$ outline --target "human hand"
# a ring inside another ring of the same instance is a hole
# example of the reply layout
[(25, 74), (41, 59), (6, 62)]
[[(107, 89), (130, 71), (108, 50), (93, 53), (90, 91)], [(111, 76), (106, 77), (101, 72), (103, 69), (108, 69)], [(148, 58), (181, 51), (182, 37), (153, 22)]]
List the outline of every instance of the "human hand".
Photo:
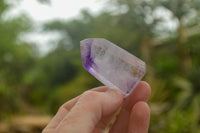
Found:
[(109, 89), (106, 87), (99, 87), (85, 92), (81, 95), (67, 102), (61, 106), (57, 113), (51, 121), (43, 131), (43, 133), (100, 133), (104, 132), (107, 127), (113, 119), (117, 113), (121, 106), (122, 107), (120, 112), (114, 123), (111, 127), (109, 133), (148, 133), (149, 124), (150, 116), (150, 110), (147, 103), (148, 98), (150, 97), (151, 89), (147, 82), (141, 81), (131, 94), (125, 99), (123, 99), (123, 95), (118, 91)]

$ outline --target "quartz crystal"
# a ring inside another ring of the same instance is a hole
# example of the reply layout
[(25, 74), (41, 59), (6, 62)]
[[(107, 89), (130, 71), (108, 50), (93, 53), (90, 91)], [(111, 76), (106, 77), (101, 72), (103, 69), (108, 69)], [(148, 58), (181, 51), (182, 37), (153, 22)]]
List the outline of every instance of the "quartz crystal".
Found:
[(111, 42), (105, 39), (101, 38), (91, 38), (83, 40), (82, 39), (80, 46), (81, 52), (81, 56), (84, 68), (95, 77), (105, 85), (111, 89), (116, 89), (118, 90), (126, 97), (132, 92), (144, 75), (146, 71), (145, 62), (144, 62), (135, 56), (131, 54), (125, 50), (117, 46)]

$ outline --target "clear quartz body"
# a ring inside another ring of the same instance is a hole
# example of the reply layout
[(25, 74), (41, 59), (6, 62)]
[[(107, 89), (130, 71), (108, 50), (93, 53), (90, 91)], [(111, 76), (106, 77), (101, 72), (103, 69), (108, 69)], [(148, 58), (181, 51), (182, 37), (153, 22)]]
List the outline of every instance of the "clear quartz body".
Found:
[(105, 85), (111, 89), (116, 89), (118, 90), (126, 97), (132, 92), (142, 78), (146, 72), (146, 67), (145, 62), (144, 62), (135, 56), (131, 54), (125, 50), (121, 48), (109, 41), (105, 39), (101, 38), (90, 38), (88, 39), (82, 40), (80, 46), (81, 52), (81, 56), (84, 68), (95, 77)]

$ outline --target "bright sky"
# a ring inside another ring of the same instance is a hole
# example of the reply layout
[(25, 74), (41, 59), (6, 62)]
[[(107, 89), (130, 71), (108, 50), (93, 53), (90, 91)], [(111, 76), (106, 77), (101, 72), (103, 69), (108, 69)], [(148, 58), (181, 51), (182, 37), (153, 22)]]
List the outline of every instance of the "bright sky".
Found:
[[(20, 4), (16, 6), (16, 8), (11, 12), (15, 13), (19, 13), (20, 12), (29, 14), (30, 16), (36, 20), (42, 21), (51, 20), (56, 18), (63, 19), (68, 19), (77, 16), (82, 9), (86, 8), (93, 12), (93, 13), (97, 13), (103, 6), (103, 2), (98, 0), (51, 0), (51, 4), (50, 5), (46, 4), (42, 4), (38, 2), (36, 1), (38, 0), (21, 0)], [(104, 1), (105, 3), (105, 0)]]
[[(28, 15), (34, 20), (35, 24), (40, 25), (43, 23), (50, 21), (48, 20), (58, 19), (62, 19), (67, 20), (72, 19), (78, 17), (79, 14), (82, 9), (88, 9), (91, 13), (95, 14), (99, 12), (103, 7), (105, 0), (55, 0), (51, 0), (51, 4), (42, 4), (40, 3), (36, 0), (20, 0), (20, 2), (15, 2), (17, 3), (15, 7), (8, 13), (7, 17), (10, 17), (15, 16), (19, 14), (24, 13)], [(51, 49), (55, 47), (56, 41), (60, 36), (59, 34), (55, 33), (43, 33), (33, 32), (24, 36), (23, 35), (23, 39), (27, 40), (30, 42), (36, 42), (37, 45), (42, 54), (46, 53)], [(36, 31), (41, 29), (37, 28)]]
[[(15, 2), (17, 3), (15, 7), (9, 12), (7, 16), (10, 17), (15, 16), (18, 14), (24, 13), (28, 15), (34, 20), (34, 24), (36, 25), (40, 25), (51, 20), (58, 19), (67, 20), (75, 18), (77, 18), (79, 14), (82, 9), (88, 9), (91, 13), (95, 14), (101, 11), (101, 10), (105, 10), (104, 7), (104, 3), (105, 4), (107, 0), (51, 0), (51, 4), (50, 5), (46, 4), (42, 4), (40, 3), (36, 0), (18, 0), (21, 2)], [(44, 54), (56, 46), (57, 39), (58, 40), (61, 36), (61, 35), (57, 33), (45, 33), (33, 32), (24, 36), (23, 35), (23, 39), (36, 43), (39, 48), (40, 52)], [(162, 27), (164, 26), (169, 28), (167, 29), (176, 29), (173, 27), (177, 25), (171, 21), (171, 15), (163, 10), (159, 10), (159, 12), (157, 12), (156, 16), (164, 16), (166, 22), (162, 24), (164, 25)], [(41, 31), (40, 27), (36, 27), (35, 31)], [(7, 2), (12, 1), (13, 4), (13, 0), (7, 0), (9, 1)]]

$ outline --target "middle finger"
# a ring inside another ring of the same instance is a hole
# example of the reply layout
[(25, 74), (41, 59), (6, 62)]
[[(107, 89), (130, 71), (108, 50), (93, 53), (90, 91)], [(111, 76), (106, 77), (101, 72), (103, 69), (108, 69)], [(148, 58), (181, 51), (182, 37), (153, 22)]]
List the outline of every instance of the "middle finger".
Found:
[(147, 82), (141, 81), (135, 89), (131, 94), (131, 95), (126, 98), (123, 105), (120, 113), (116, 120), (111, 128), (109, 133), (123, 133), (127, 132), (128, 128), (129, 119), (130, 117), (130, 113), (134, 105), (139, 101), (144, 101), (146, 102), (150, 96), (151, 92), (151, 89)]

